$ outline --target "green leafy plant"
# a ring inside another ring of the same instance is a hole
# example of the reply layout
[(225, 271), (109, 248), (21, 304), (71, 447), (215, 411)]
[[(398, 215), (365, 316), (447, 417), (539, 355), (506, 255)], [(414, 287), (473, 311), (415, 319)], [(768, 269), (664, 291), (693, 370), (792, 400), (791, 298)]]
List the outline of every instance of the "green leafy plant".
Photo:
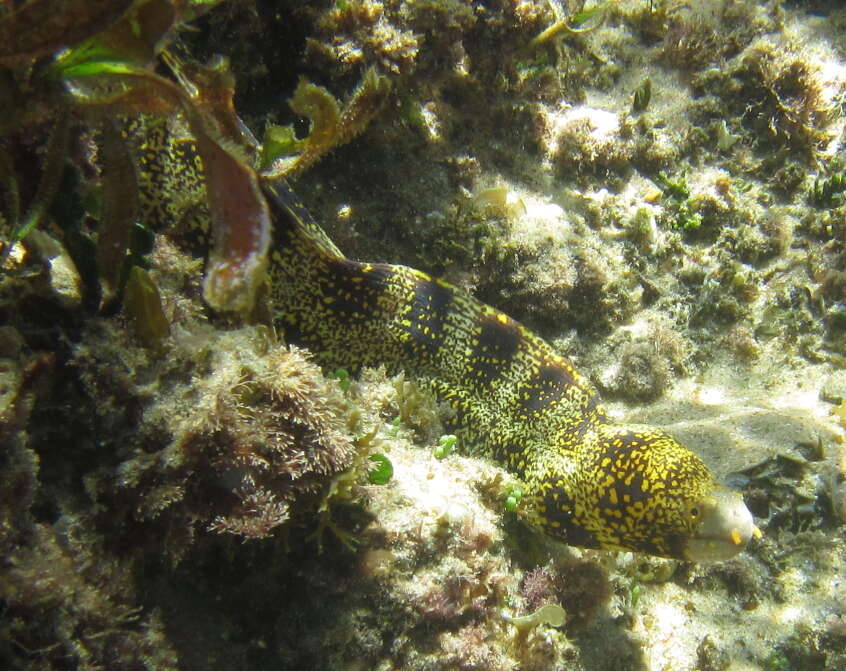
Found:
[(451, 434), (447, 434), (440, 437), (437, 444), (433, 450), (433, 456), (438, 459), (442, 459), (452, 453), (458, 440), (456, 436)]
[(671, 215), (671, 228), (678, 230), (690, 230), (699, 228), (702, 223), (702, 217), (694, 208), (690, 198), (691, 194), (684, 172), (674, 178), (661, 171), (653, 180), (667, 202), (667, 207)]
[(391, 437), (398, 437), (399, 433), (402, 423), (402, 419), (400, 416), (396, 416), (390, 423), (389, 427), (387, 431), (387, 435)]
[[(125, 0), (114, 2), (70, 0), (62, 3), (34, 0), (0, 16), (0, 57), (0, 132), (4, 137), (27, 136), (49, 124), (52, 128), (43, 154), (41, 180), (33, 199), (23, 207), (14, 167), (24, 159), (18, 157), (0, 159), (0, 182), (7, 206), (0, 219), (8, 231), (2, 253), (4, 259), (30, 231), (41, 226), (53, 202), (69, 156), (68, 147), (77, 125), (90, 128), (103, 144), (99, 149), (103, 203), (97, 235), (99, 280), (102, 309), (120, 300), (129, 265), (137, 259), (130, 247), (140, 199), (139, 175), (147, 171), (134, 164), (125, 129), (138, 119), (183, 120), (202, 162), (201, 178), (210, 224), (211, 243), (203, 283), (203, 297), (213, 309), (246, 317), (254, 310), (259, 289), (265, 280), (270, 242), (270, 212), (261, 187), (261, 178), (277, 178), (308, 167), (334, 147), (358, 135), (385, 102), (391, 83), (371, 70), (349, 102), (342, 106), (323, 88), (302, 81), (289, 104), (312, 123), (309, 135), (300, 141), (288, 129), (272, 127), (265, 134), (265, 147), (260, 147), (234, 111), (235, 79), (223, 57), (205, 66), (177, 56), (169, 47), (181, 27), (216, 4), (218, 0)], [(278, 165), (281, 156), (290, 157), (287, 167)]]
[(661, 191), (664, 197), (679, 201), (684, 201), (690, 197), (690, 191), (687, 182), (686, 177), (683, 172), (677, 178), (672, 178), (664, 172), (661, 172), (652, 180)]
[(343, 368), (338, 368), (329, 375), (330, 378), (337, 380), (339, 386), (344, 393), (348, 392), (351, 386), (351, 382), (352, 380), (349, 371)]
[(844, 202), (844, 193), (846, 193), (846, 172), (834, 172), (827, 177), (817, 177), (815, 180), (808, 193), (808, 199), (811, 204), (817, 207), (829, 207), (838, 206)]
[(516, 67), (518, 71), (530, 77), (538, 75), (540, 73), (552, 63), (549, 55), (545, 50), (535, 57), (528, 60), (524, 60), (516, 62)]
[(532, 40), (531, 45), (536, 46), (545, 43), (561, 33), (577, 34), (590, 32), (597, 29), (604, 23), (608, 3), (600, 3), (594, 6), (576, 13), (550, 26)]
[[(212, 6), (213, 2), (178, 2), (174, 0), (138, 0), (120, 3), (82, 2), (60, 3), (51, 15), (40, 0), (0, 18), (0, 34), (21, 35), (0, 47), (0, 65), (8, 64), (5, 80), (16, 107), (0, 109), (0, 128), (4, 135), (25, 134), (49, 118), (58, 119), (48, 140), (40, 184), (26, 217), (19, 218), (20, 207), (13, 161), (5, 161), (2, 170), (10, 206), (12, 232), (3, 251), (7, 258), (15, 244), (41, 223), (54, 198), (68, 155), (69, 125), (80, 124), (101, 131), (103, 205), (98, 243), (98, 268), (103, 308), (118, 298), (120, 278), (129, 276), (125, 269), (139, 200), (137, 172), (122, 129), (142, 113), (164, 118), (183, 115), (196, 141), (202, 160), (213, 239), (203, 287), (205, 300), (215, 309), (248, 314), (252, 310), (259, 285), (263, 282), (270, 240), (270, 215), (249, 158), (254, 150), (234, 112), (234, 80), (223, 59), (208, 67), (184, 63), (166, 50), (178, 28)], [(167, 65), (178, 82), (163, 76), (155, 70), (160, 65)]]
[(519, 506), (523, 493), (521, 488), (517, 487), (512, 487), (507, 494), (505, 500), (504, 507), (507, 512), (515, 512)]
[(636, 607), (642, 593), (642, 587), (636, 583), (631, 586), (629, 593), (629, 601), (632, 607), (632, 608)]
[(391, 462), (386, 455), (379, 453), (374, 453), (369, 456), (369, 461), (375, 464), (368, 473), (368, 481), (372, 484), (383, 485), (388, 483), (393, 476), (394, 470)]
[(634, 90), (632, 105), (632, 112), (637, 113), (645, 111), (650, 101), (652, 93), (652, 86), (651, 79), (647, 77), (635, 91)]

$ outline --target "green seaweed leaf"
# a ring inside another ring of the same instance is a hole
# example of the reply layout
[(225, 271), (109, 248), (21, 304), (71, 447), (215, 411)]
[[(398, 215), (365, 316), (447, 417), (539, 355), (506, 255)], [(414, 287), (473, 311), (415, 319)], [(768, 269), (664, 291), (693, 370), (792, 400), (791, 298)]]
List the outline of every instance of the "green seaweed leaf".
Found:
[(170, 333), (170, 325), (164, 313), (160, 293), (157, 286), (147, 271), (138, 266), (133, 266), (130, 271), (124, 298), (124, 307), (127, 313), (131, 318), (137, 336), (146, 347), (153, 349), (160, 347)]
[(647, 77), (635, 91), (633, 95), (632, 108), (632, 112), (637, 113), (645, 111), (649, 104), (652, 92), (652, 88), (651, 79)]
[(377, 465), (368, 472), (368, 479), (371, 484), (383, 485), (388, 483), (391, 479), (393, 475), (393, 466), (388, 457), (380, 453), (375, 453), (370, 455), (369, 460)]
[(451, 434), (441, 436), (438, 440), (438, 443), (433, 450), (433, 456), (438, 459), (443, 459), (453, 451), (458, 440), (456, 436)]
[(841, 204), (844, 199), (844, 192), (846, 192), (846, 172), (835, 172), (827, 177), (817, 177), (810, 189), (808, 194), (808, 198), (811, 204), (817, 207), (835, 206)]
[(263, 140), (259, 162), (259, 170), (268, 170), (276, 160), (286, 156), (290, 156), (301, 152), (304, 148), (303, 142), (297, 139), (293, 127), (289, 126), (270, 125), (266, 128)]
[(660, 172), (653, 180), (664, 196), (677, 201), (686, 201), (690, 196), (690, 191), (684, 172), (677, 178), (672, 178), (664, 172)]
[(131, 74), (131, 66), (146, 67), (161, 50), (177, 20), (177, 10), (173, 0), (144, 0), (133, 3), (129, 11), (105, 31), (93, 36), (63, 53), (54, 64), (54, 70), (62, 77), (93, 76), (101, 74)]
[(537, 36), (530, 42), (531, 46), (536, 46), (546, 42), (563, 32), (571, 34), (578, 34), (590, 32), (600, 27), (605, 19), (607, 4), (601, 3), (555, 23)]
[(515, 512), (517, 509), (522, 498), (523, 493), (521, 488), (517, 487), (512, 487), (506, 497), (504, 507), (507, 512)]
[(348, 392), (352, 382), (350, 374), (345, 368), (338, 368), (329, 375), (329, 377), (338, 381), (339, 386), (344, 393)]
[(98, 60), (82, 61), (66, 67), (62, 67), (59, 72), (62, 77), (72, 78), (77, 77), (93, 77), (105, 75), (130, 75), (138, 73), (138, 68), (128, 61), (112, 60)]

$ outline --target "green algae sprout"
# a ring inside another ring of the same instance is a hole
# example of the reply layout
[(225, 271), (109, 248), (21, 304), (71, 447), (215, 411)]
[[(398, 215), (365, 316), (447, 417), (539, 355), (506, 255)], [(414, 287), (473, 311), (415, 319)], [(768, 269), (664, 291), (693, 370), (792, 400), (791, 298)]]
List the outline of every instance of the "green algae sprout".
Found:
[(605, 17), (606, 3), (601, 3), (577, 13), (565, 19), (558, 21), (535, 37), (531, 42), (532, 47), (543, 44), (563, 32), (574, 34), (586, 33), (597, 29), (603, 24)]
[(374, 468), (368, 472), (368, 479), (371, 484), (383, 485), (388, 483), (391, 479), (393, 475), (393, 465), (386, 455), (379, 453), (370, 454), (369, 460), (375, 464)]
[(457, 437), (451, 434), (447, 434), (440, 437), (437, 444), (433, 450), (433, 456), (437, 459), (443, 459), (447, 456), (452, 453), (457, 442)]
[(512, 624), (517, 628), (520, 633), (525, 632), (542, 624), (547, 624), (554, 627), (560, 627), (566, 622), (566, 614), (564, 610), (560, 605), (548, 603), (543, 605), (531, 614), (518, 617), (511, 616), (504, 612), (501, 614), (503, 619)]
[(632, 104), (632, 113), (639, 113), (645, 111), (649, 104), (652, 93), (652, 86), (651, 79), (647, 77), (638, 87), (634, 92)]
[(508, 512), (515, 512), (521, 500), (523, 492), (519, 487), (513, 487), (506, 496), (505, 503), (505, 510)]
[(337, 380), (340, 389), (345, 393), (349, 391), (351, 384), (351, 377), (349, 371), (343, 368), (338, 368), (329, 375), (330, 378)]

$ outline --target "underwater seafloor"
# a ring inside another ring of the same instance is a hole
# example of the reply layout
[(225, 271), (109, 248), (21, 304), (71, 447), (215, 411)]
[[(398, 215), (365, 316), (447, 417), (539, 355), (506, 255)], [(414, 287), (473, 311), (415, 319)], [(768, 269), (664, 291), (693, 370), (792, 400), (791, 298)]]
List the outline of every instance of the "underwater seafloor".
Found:
[[(623, 0), (605, 3), (534, 0), (269, 2), (231, 1), (214, 7), (171, 35), (170, 46), (198, 62), (225, 53), (235, 74), (237, 112), (259, 137), (266, 123), (293, 124), (302, 137), (309, 126), (286, 105), (301, 77), (347, 100), (369, 67), (391, 81), (387, 100), (362, 131), (289, 179), (293, 187), (336, 244), (352, 258), (407, 264), (460, 285), (545, 337), (597, 386), (614, 419), (661, 426), (700, 454), (718, 477), (741, 490), (763, 536), (730, 562), (694, 563), (567, 547), (532, 532), (506, 502), (511, 477), (494, 463), (444, 452), (439, 405), (401, 375), (322, 371), (305, 350), (286, 348), (266, 320), (217, 315), (202, 300), (203, 261), (160, 232), (141, 261), (168, 323), (144, 327), (144, 309), (126, 300), (100, 310), (82, 261), (101, 235), (96, 134), (79, 121), (65, 175), (43, 224), (3, 259), (0, 298), (0, 664), (5, 669), (203, 669), (715, 671), (846, 670), (846, 11), (833, 2)], [(8, 98), (3, 106), (2, 219), (7, 229), (35, 194), (50, 123), (42, 118), (15, 126)], [(26, 63), (0, 61), (4, 88), (33, 76)]]

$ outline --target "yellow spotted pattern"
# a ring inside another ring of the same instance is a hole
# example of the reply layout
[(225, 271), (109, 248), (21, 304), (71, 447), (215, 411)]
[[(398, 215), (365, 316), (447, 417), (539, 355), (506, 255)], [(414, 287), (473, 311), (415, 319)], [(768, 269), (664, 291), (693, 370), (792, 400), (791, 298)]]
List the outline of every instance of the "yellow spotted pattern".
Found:
[(207, 244), (210, 217), (206, 202), (201, 160), (196, 143), (189, 134), (186, 126), (178, 118), (164, 119), (145, 116), (140, 116), (128, 122), (124, 131), (138, 166), (138, 177), (140, 201), (140, 220), (155, 230), (166, 229), (176, 241), (199, 252)]
[(326, 367), (354, 369), (364, 365), (386, 365), (390, 371), (403, 370), (455, 409), (454, 429), (466, 453), (490, 457), (505, 465), (525, 482), (525, 517), (549, 534), (573, 545), (639, 551), (657, 555), (682, 557), (685, 541), (694, 533), (696, 504), (714, 488), (712, 476), (699, 458), (661, 430), (611, 425), (592, 386), (560, 354), (513, 319), (443, 281), (404, 266), (347, 260), (332, 244), (284, 184), (276, 184), (269, 193), (276, 226), (271, 278), (277, 324), (291, 341), (306, 344)]
[[(391, 371), (404, 371), (454, 409), (454, 432), (459, 435), (462, 452), (496, 459), (525, 482), (521, 509), (527, 520), (552, 536), (575, 546), (638, 551), (661, 556), (683, 557), (685, 542), (694, 534), (696, 505), (716, 486), (708, 470), (697, 456), (660, 430), (611, 425), (591, 384), (549, 345), (508, 316), (447, 283), (405, 266), (353, 261), (344, 257), (283, 182), (266, 188), (274, 219), (274, 242), (269, 268), (276, 324), (288, 341), (303, 344), (329, 369), (384, 365)], [(205, 237), (207, 217), (199, 157), (193, 143), (173, 123), (160, 127), (151, 121), (142, 132), (129, 128), (140, 161), (144, 219), (153, 229), (165, 228), (188, 243)]]

